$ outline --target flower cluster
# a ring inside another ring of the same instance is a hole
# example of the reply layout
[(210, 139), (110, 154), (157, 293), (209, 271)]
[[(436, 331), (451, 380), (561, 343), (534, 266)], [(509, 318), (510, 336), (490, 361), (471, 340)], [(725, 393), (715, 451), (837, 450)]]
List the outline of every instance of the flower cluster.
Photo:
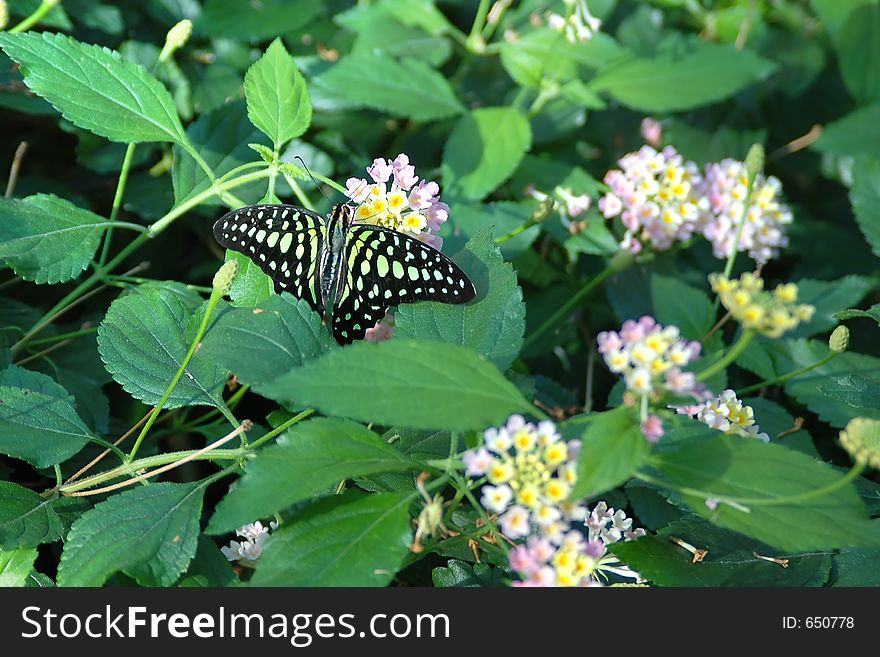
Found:
[(637, 321), (629, 320), (624, 322), (620, 331), (606, 331), (598, 335), (598, 349), (610, 371), (623, 375), (629, 391), (642, 395), (661, 389), (680, 395), (693, 394), (697, 386), (694, 374), (680, 369), (699, 357), (701, 345), (694, 341), (688, 342), (680, 338), (679, 329), (674, 326), (662, 327), (652, 317), (644, 316)]
[(880, 421), (873, 419), (859, 417), (851, 420), (840, 434), (840, 444), (851, 456), (856, 462), (865, 464), (876, 469), (880, 469)]
[(587, 0), (563, 0), (570, 12), (567, 18), (553, 12), (548, 12), (547, 17), (549, 27), (553, 30), (565, 34), (567, 40), (572, 43), (589, 41), (601, 27), (601, 20), (591, 14), (587, 6)]
[[(712, 243), (714, 256), (723, 259), (729, 257), (733, 250), (740, 224), (743, 220), (748, 182), (748, 174), (744, 163), (731, 159), (726, 159), (721, 162), (707, 165), (700, 193), (709, 202), (704, 205), (699, 221), (699, 231)], [(781, 184), (778, 178), (758, 176), (754, 181), (752, 194), (737, 247), (737, 251), (746, 251), (757, 263), (762, 264), (779, 255), (779, 249), (788, 245), (785, 227), (792, 222), (792, 214), (789, 208), (781, 202)]]
[(709, 279), (713, 291), (717, 293), (722, 304), (738, 322), (748, 329), (752, 329), (768, 337), (777, 338), (800, 323), (810, 321), (815, 311), (815, 307), (807, 304), (797, 304), (798, 289), (796, 285), (791, 283), (778, 285), (773, 292), (764, 291), (762, 278), (752, 273), (745, 273), (736, 281), (719, 274), (710, 274)]
[(267, 529), (260, 521), (256, 522), (242, 526), (236, 530), (236, 535), (244, 540), (239, 541), (233, 540), (229, 546), (220, 547), (221, 551), (229, 561), (235, 561), (252, 568), (261, 555), (266, 541), (270, 535), (270, 531), (275, 531), (278, 526), (277, 522), (272, 521)]
[(564, 539), (566, 522), (585, 518), (585, 507), (566, 502), (576, 480), (576, 459), (579, 449), (579, 442), (562, 440), (553, 422), (528, 423), (520, 415), (513, 415), (501, 429), (491, 428), (484, 432), (484, 446), (464, 453), (467, 474), (472, 477), (486, 476), (490, 484), (483, 486), (481, 503), (485, 508), (500, 515), (499, 524), (504, 534), (512, 539), (522, 538), (530, 534), (533, 524), (542, 528), (542, 534), (556, 546)]
[(737, 398), (734, 390), (726, 389), (718, 396), (692, 407), (682, 408), (683, 413), (694, 417), (708, 426), (728, 434), (734, 434), (746, 437), (751, 437), (769, 443), (769, 435), (760, 431), (759, 427), (755, 424), (753, 407), (743, 405), (742, 401)]
[(359, 205), (355, 215), (357, 221), (379, 225), (416, 236), (420, 240), (439, 249), (443, 242), (436, 234), (448, 217), (449, 206), (439, 200), (439, 187), (436, 182), (418, 179), (407, 155), (401, 153), (392, 161), (377, 157), (366, 170), (373, 182), (360, 178), (350, 177), (346, 182), (346, 195)]
[(548, 538), (532, 535), (525, 544), (519, 545), (510, 551), (509, 562), (512, 570), (522, 578), (515, 586), (593, 586), (601, 584), (600, 577), (606, 577), (610, 573), (639, 581), (641, 576), (624, 565), (607, 550), (607, 546), (622, 540), (632, 540), (646, 534), (643, 529), (632, 529), (632, 522), (622, 510), (615, 511), (603, 501), (598, 503), (586, 518), (587, 536), (576, 530), (568, 532), (560, 544), (554, 545)]
[(609, 170), (604, 179), (611, 191), (600, 198), (598, 208), (607, 219), (619, 216), (626, 231), (620, 247), (639, 253), (647, 241), (654, 250), (668, 250), (675, 242), (687, 240), (693, 235), (700, 212), (700, 199), (694, 189), (702, 183), (697, 166), (691, 162), (686, 162), (671, 145), (659, 151), (650, 146), (643, 146), (639, 151), (628, 154), (619, 161), (620, 169)]

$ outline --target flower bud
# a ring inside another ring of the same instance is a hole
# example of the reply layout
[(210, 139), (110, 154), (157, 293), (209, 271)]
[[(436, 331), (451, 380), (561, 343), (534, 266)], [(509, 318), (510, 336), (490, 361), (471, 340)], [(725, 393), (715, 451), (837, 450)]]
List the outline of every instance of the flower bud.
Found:
[(0, 30), (3, 30), (7, 26), (9, 18), (8, 6), (6, 0), (0, 0)]
[(192, 22), (187, 19), (183, 19), (173, 26), (167, 33), (165, 43), (159, 57), (159, 61), (163, 62), (170, 58), (173, 53), (184, 46), (190, 38), (192, 31)]
[(759, 174), (760, 174), (764, 167), (765, 153), (763, 145), (756, 143), (749, 150), (745, 160), (746, 168), (749, 178), (752, 179)]
[(213, 279), (212, 285), (215, 292), (217, 292), (222, 296), (227, 295), (231, 288), (234, 277), (238, 269), (238, 262), (234, 260), (229, 260), (218, 270)]
[(832, 352), (839, 353), (846, 351), (848, 347), (850, 331), (845, 325), (839, 325), (833, 331), (829, 339), (829, 347)]
[(874, 468), (880, 469), (880, 421), (862, 417), (851, 420), (840, 434), (840, 444), (857, 463), (864, 463)]

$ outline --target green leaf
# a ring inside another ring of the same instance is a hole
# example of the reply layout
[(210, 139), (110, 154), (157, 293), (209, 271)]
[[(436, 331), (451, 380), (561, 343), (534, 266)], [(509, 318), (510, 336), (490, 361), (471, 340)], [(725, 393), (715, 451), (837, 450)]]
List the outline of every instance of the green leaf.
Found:
[(252, 123), (271, 139), (277, 151), (290, 140), (303, 134), (308, 128), (311, 121), (312, 111), (305, 80), (279, 38), (270, 44), (263, 56), (248, 69), (245, 78), (244, 85), (249, 117)]
[(37, 550), (34, 548), (23, 548), (14, 550), (4, 550), (0, 549), (0, 588), (22, 587), (26, 585), (26, 582), (32, 570), (33, 565), (37, 557)]
[(531, 144), (531, 128), (527, 119), (516, 109), (509, 107), (479, 108), (463, 116), (455, 126), (444, 147), (442, 169), (446, 194), (472, 199), (482, 199), (511, 176)]
[(396, 336), (434, 340), (468, 347), (483, 355), (501, 370), (507, 369), (518, 355), (522, 345), (525, 326), (525, 307), (515, 271), (509, 263), (505, 262), (489, 231), (483, 231), (466, 244), (464, 251), (455, 256), (456, 262), (468, 273), (478, 292), (479, 300), (465, 305), (455, 305), (430, 302), (400, 306), (396, 314)]
[(704, 292), (688, 285), (677, 278), (653, 274), (651, 278), (651, 290), (656, 320), (665, 326), (672, 325), (677, 326), (685, 338), (692, 340), (702, 340), (714, 324), (717, 313), (713, 303)]
[(378, 343), (361, 342), (329, 353), (261, 387), (263, 395), (282, 400), (295, 399), (298, 404), (312, 406), (329, 415), (337, 415), (362, 421), (424, 429), (479, 430), (502, 423), (513, 413), (531, 411), (531, 405), (491, 364), (470, 349), (439, 343), (424, 343), (401, 339)]
[(849, 309), (843, 310), (835, 314), (834, 318), (842, 321), (857, 318), (869, 318), (880, 324), (880, 304), (875, 304), (866, 311), (858, 309)]
[(863, 549), (844, 549), (834, 556), (834, 571), (837, 577), (832, 581), (832, 586), (839, 587), (880, 587), (880, 569), (876, 568), (880, 554), (880, 548), (865, 548)]
[(201, 587), (217, 587), (232, 586), (238, 582), (238, 577), (233, 569), (231, 564), (212, 540), (204, 535), (199, 535), (196, 553), (189, 565), (184, 576), (177, 586), (190, 588)]
[[(854, 173), (854, 183), (850, 192), (850, 198), (857, 223), (875, 255), (880, 256), (880, 160), (868, 160), (861, 163)], [(868, 138), (864, 134), (863, 139)]]
[[(748, 586), (752, 587), (821, 586), (828, 577), (831, 565), (831, 553), (779, 554), (771, 548), (734, 532), (722, 529), (695, 518), (691, 517), (671, 523), (654, 535), (645, 536), (635, 541), (620, 542), (610, 547), (611, 551), (643, 577), (660, 586)], [(672, 541), (673, 536), (701, 549), (707, 550), (707, 554), (702, 561), (694, 563), (692, 554)], [(756, 553), (761, 556), (788, 559), (787, 567), (756, 557)]]
[(272, 534), (261, 557), (251, 583), (256, 586), (384, 586), (392, 580), (403, 557), (408, 553), (411, 540), (410, 518), (408, 509), (413, 497), (405, 494), (380, 493), (368, 495), (350, 493), (323, 499)]
[(815, 307), (816, 311), (811, 321), (800, 325), (785, 335), (790, 338), (805, 337), (833, 329), (837, 324), (834, 314), (858, 303), (873, 288), (873, 283), (866, 277), (851, 275), (840, 278), (835, 281), (824, 281), (809, 279), (802, 279), (797, 281), (798, 291), (798, 303), (809, 304)]
[(830, 398), (838, 401), (851, 408), (850, 412), (852, 417), (860, 415), (875, 415), (880, 413), (880, 377), (868, 378), (850, 374), (828, 382), (827, 384), (818, 386), (818, 391)]
[(422, 61), (410, 58), (398, 61), (386, 56), (361, 54), (346, 56), (326, 72), (315, 79), (316, 83), (340, 97), (354, 103), (394, 115), (421, 121), (430, 121), (455, 115), (464, 110), (445, 77)]
[(96, 45), (83, 44), (63, 34), (37, 33), (10, 34), (0, 33), (0, 45), (9, 57), (19, 63), (27, 85), (33, 92), (49, 101), (64, 117), (77, 126), (114, 141), (129, 143), (152, 142), (185, 142), (185, 135), (171, 95), (161, 83), (141, 66), (125, 61), (118, 52)]
[(104, 231), (110, 224), (105, 219), (56, 196), (38, 193), (23, 200), (11, 199), (0, 199), (0, 256), (17, 274), (30, 281), (53, 284), (74, 279), (88, 266), (96, 251)]
[[(464, 247), (467, 240), (490, 228), (494, 236), (504, 236), (528, 222), (537, 208), (537, 203), (533, 198), (521, 202), (503, 201), (488, 203), (457, 204), (454, 213), (455, 231), (444, 236), (444, 251), (455, 252)], [(500, 248), (506, 258), (511, 259), (528, 249), (541, 232), (540, 226), (534, 226), (501, 243)]]
[(432, 572), (432, 579), (434, 586), (443, 588), (454, 587), (500, 587), (504, 585), (505, 574), (503, 570), (495, 568), (483, 563), (472, 564), (455, 559), (451, 559), (446, 567), (436, 567)]
[(616, 487), (631, 477), (646, 461), (650, 453), (650, 445), (642, 434), (638, 422), (629, 408), (621, 406), (613, 410), (583, 417), (565, 424), (574, 428), (586, 420), (588, 422), (581, 438), (582, 444), (578, 461), (578, 479), (571, 494), (570, 499), (578, 499), (594, 496)]
[(831, 122), (824, 126), (821, 136), (812, 148), (816, 150), (841, 156), (855, 156), (859, 155), (876, 156), (876, 149), (872, 146), (880, 141), (880, 102), (869, 106), (858, 109), (835, 121)]
[(47, 467), (63, 462), (78, 452), (94, 435), (78, 416), (74, 408), (76, 402), (65, 390), (46, 375), (13, 367), (0, 373), (0, 453), (27, 461), (36, 467)]
[(229, 295), (232, 300), (233, 305), (242, 307), (251, 308), (265, 303), (274, 296), (274, 284), (269, 276), (262, 271), (256, 264), (243, 254), (227, 249), (226, 254), (226, 261), (235, 260), (238, 264), (238, 269), (235, 277)]
[(199, 34), (212, 39), (220, 37), (256, 42), (271, 39), (281, 35), (298, 33), (322, 12), (322, 3), (317, 3), (310, 0), (261, 0), (257, 3), (253, 2), (243, 3), (239, 0), (207, 0), (194, 26), (195, 31)]
[[(99, 353), (108, 371), (129, 394), (148, 405), (157, 405), (180, 366), (190, 346), (201, 311), (195, 304), (198, 299), (183, 300), (180, 296), (165, 288), (147, 288), (118, 298), (110, 306), (98, 332)], [(166, 403), (165, 408), (195, 405), (219, 406), (222, 402), (221, 395), (226, 378), (226, 372), (196, 352)]]
[(602, 69), (588, 85), (588, 89), (597, 92), (605, 92), (632, 109), (648, 112), (669, 112), (686, 110), (716, 102), (730, 97), (750, 85), (766, 79), (775, 70), (775, 64), (760, 57), (750, 50), (737, 50), (731, 45), (723, 45), (696, 40), (676, 43), (651, 58), (630, 57), (621, 59)]
[(73, 523), (62, 552), (57, 579), (58, 587), (101, 586), (113, 573), (123, 571), (143, 586), (168, 586), (176, 581), (196, 552), (204, 486), (200, 484), (180, 484), (164, 482), (135, 488), (112, 496), (85, 513)]
[(858, 104), (863, 105), (880, 99), (880, 28), (880, 5), (875, 2), (868, 4), (863, 4), (852, 11), (837, 32), (834, 39), (838, 57), (838, 63), (844, 81), (851, 94)]
[(323, 326), (320, 318), (305, 301), (284, 294), (272, 296), (256, 308), (235, 307), (222, 303), (218, 306), (198, 353), (201, 357), (234, 373), (240, 382), (251, 385), (269, 381), (336, 347), (335, 343)]
[(375, 473), (401, 471), (415, 468), (416, 464), (373, 432), (358, 424), (345, 420), (319, 418), (294, 426), (277, 444), (259, 452), (257, 458), (247, 464), (244, 476), (220, 503), (209, 524), (208, 531), (215, 534), (229, 531), (260, 517), (265, 517), (325, 491), (343, 480)]
[(880, 544), (880, 533), (872, 529), (866, 509), (854, 487), (850, 485), (798, 502), (763, 504), (744, 501), (737, 507), (721, 502), (714, 511), (706, 507), (706, 498), (772, 499), (809, 494), (837, 483), (842, 476), (830, 466), (797, 451), (751, 439), (722, 435), (707, 430), (705, 440), (695, 441), (676, 451), (659, 453), (652, 464), (675, 485), (706, 491), (706, 497), (682, 493), (681, 498), (699, 515), (717, 525), (740, 532), (781, 550), (796, 551), (820, 550), (847, 547), (868, 547)]
[(53, 500), (43, 498), (34, 492), (11, 482), (0, 481), (0, 549), (5, 550), (34, 547), (42, 543), (54, 541), (61, 537), (63, 529), (60, 518), (52, 507)]
[(834, 36), (854, 10), (862, 5), (871, 3), (875, 0), (810, 0), (810, 4), (815, 12), (830, 35)]
[[(248, 144), (265, 139), (261, 133), (250, 124), (244, 102), (233, 102), (203, 115), (188, 127), (187, 134), (195, 150), (219, 178), (242, 164), (255, 160)], [(184, 149), (175, 145), (172, 175), (175, 203), (180, 204), (211, 187), (211, 182), (207, 174)], [(247, 202), (257, 202), (266, 189), (265, 181), (258, 180), (234, 189), (236, 196)], [(203, 205), (219, 205), (223, 201), (215, 195), (203, 201)]]

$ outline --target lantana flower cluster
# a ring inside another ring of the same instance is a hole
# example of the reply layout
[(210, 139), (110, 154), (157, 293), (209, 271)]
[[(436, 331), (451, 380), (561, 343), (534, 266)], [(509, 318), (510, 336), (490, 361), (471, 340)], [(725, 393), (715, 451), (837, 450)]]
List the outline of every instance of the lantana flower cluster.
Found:
[(564, 0), (564, 3), (569, 10), (570, 14), (566, 17), (554, 12), (548, 12), (547, 17), (549, 27), (553, 30), (565, 34), (567, 40), (572, 43), (589, 41), (601, 28), (601, 20), (590, 13), (586, 0)]
[(720, 395), (695, 406), (681, 409), (683, 413), (693, 416), (708, 426), (725, 433), (755, 438), (764, 442), (769, 442), (769, 434), (760, 432), (759, 428), (755, 423), (754, 412), (751, 406), (744, 405), (733, 390), (728, 389), (723, 391)]
[(606, 545), (623, 539), (627, 540), (644, 534), (644, 530), (632, 530), (632, 520), (601, 503), (591, 512), (584, 504), (566, 501), (577, 479), (576, 461), (580, 447), (579, 441), (563, 441), (553, 422), (528, 423), (521, 415), (510, 416), (505, 426), (484, 431), (484, 446), (464, 453), (466, 472), (471, 477), (486, 477), (489, 483), (482, 487), (481, 504), (490, 512), (499, 514), (499, 526), (504, 535), (511, 540), (528, 539), (510, 552), (510, 567), (525, 580), (515, 584), (523, 586), (584, 586), (597, 583), (602, 571), (615, 572), (623, 576), (639, 578), (607, 551)]
[[(727, 258), (733, 250), (740, 224), (743, 220), (748, 181), (748, 173), (744, 163), (731, 159), (726, 159), (721, 162), (707, 165), (700, 193), (709, 201), (699, 219), (699, 231), (712, 243), (714, 255), (720, 259)], [(747, 252), (757, 263), (762, 264), (778, 256), (780, 249), (788, 246), (788, 239), (785, 233), (786, 227), (793, 219), (790, 209), (781, 202), (781, 182), (775, 177), (756, 176), (748, 209), (737, 247), (738, 251)]]
[(718, 294), (722, 305), (727, 309), (735, 320), (741, 323), (744, 328), (752, 329), (768, 337), (775, 338), (796, 327), (799, 323), (810, 321), (815, 311), (815, 307), (808, 304), (797, 304), (798, 288), (792, 283), (778, 285), (772, 292), (764, 290), (764, 283), (762, 277), (746, 272), (738, 279), (730, 279), (720, 274), (710, 274), (709, 279), (713, 291)]
[(228, 545), (220, 548), (225, 557), (229, 560), (252, 568), (261, 555), (271, 531), (275, 531), (278, 527), (278, 522), (271, 521), (268, 528), (259, 521), (237, 528), (236, 535), (243, 540), (239, 541), (234, 540)]
[(696, 359), (702, 348), (699, 342), (682, 340), (678, 327), (660, 325), (651, 316), (644, 316), (637, 321), (626, 320), (620, 330), (601, 332), (597, 337), (598, 349), (610, 371), (623, 375), (628, 390), (639, 395), (646, 395), (658, 390), (664, 390), (679, 395), (693, 394), (697, 386), (695, 375), (682, 369)]
[[(620, 246), (637, 254), (647, 245), (654, 250), (666, 250), (696, 234), (704, 236), (712, 244), (714, 256), (722, 259), (729, 257), (734, 248), (746, 252), (761, 265), (778, 256), (779, 250), (789, 244), (785, 229), (793, 220), (791, 210), (781, 200), (781, 182), (773, 176), (756, 176), (739, 242), (735, 238), (743, 217), (748, 185), (748, 175), (745, 163), (731, 159), (708, 164), (702, 174), (695, 163), (685, 160), (671, 145), (658, 150), (648, 145), (619, 159), (620, 168), (608, 171), (604, 180), (611, 190), (599, 200), (598, 208), (606, 218), (619, 217), (625, 230)], [(661, 125), (649, 118), (641, 127), (646, 138), (660, 140)]]
[(436, 182), (419, 179), (406, 154), (399, 154), (393, 161), (377, 157), (366, 170), (372, 182), (366, 179), (353, 177), (346, 180), (346, 196), (359, 205), (355, 215), (355, 221), (382, 226), (412, 235), (437, 249), (441, 247), (442, 241), (437, 234), (441, 225), (448, 219), (449, 206), (439, 200), (439, 187)]

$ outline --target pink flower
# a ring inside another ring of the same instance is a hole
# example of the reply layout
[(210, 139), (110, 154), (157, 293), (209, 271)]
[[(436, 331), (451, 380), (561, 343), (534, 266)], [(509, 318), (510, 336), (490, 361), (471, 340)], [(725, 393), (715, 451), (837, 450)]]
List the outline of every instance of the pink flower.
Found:
[(408, 191), (418, 180), (413, 166), (409, 164), (409, 157), (405, 154), (399, 154), (392, 163), (393, 174), (395, 182), (403, 191)]
[(356, 203), (360, 203), (368, 198), (370, 189), (370, 184), (364, 179), (352, 177), (347, 179), (346, 184), (346, 196)]
[(395, 318), (393, 313), (388, 312), (385, 317), (378, 322), (374, 327), (367, 329), (364, 340), (372, 342), (378, 342), (387, 340), (392, 338), (394, 334), (395, 324)]
[(641, 121), (640, 133), (647, 143), (653, 146), (659, 146), (662, 138), (662, 123), (651, 117), (646, 117)]
[(408, 197), (409, 203), (412, 208), (422, 210), (430, 208), (434, 202), (436, 197), (439, 193), (439, 187), (436, 182), (423, 180), (419, 184), (412, 188)]
[(466, 474), (470, 477), (478, 477), (483, 476), (490, 466), (493, 459), (492, 455), (483, 446), (476, 451), (470, 450), (465, 453), (462, 458), (466, 468)]
[(657, 415), (652, 415), (647, 417), (645, 421), (641, 423), (641, 431), (646, 440), (650, 443), (656, 443), (664, 435), (664, 431), (661, 419)]
[(367, 173), (371, 176), (376, 183), (386, 183), (390, 178), (393, 172), (392, 164), (383, 158), (375, 158), (372, 165), (366, 168)]

